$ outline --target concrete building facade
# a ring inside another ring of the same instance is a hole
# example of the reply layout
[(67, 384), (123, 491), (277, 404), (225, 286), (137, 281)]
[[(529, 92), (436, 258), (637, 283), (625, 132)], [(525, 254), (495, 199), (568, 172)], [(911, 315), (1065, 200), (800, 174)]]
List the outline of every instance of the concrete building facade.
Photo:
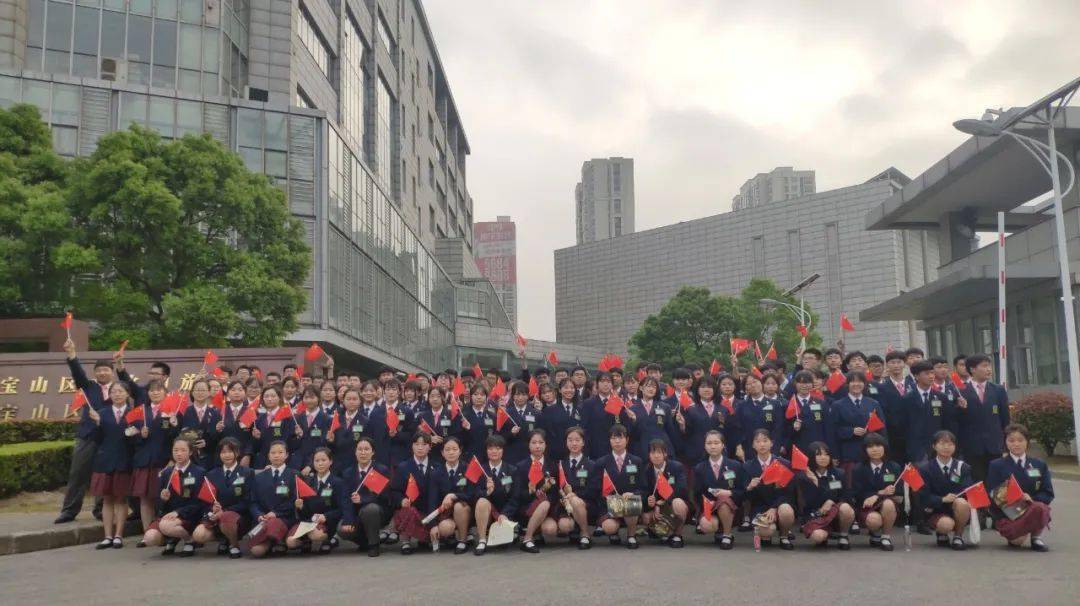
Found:
[(490, 281), (507, 312), (513, 326), (517, 326), (517, 268), (516, 245), (516, 225), (509, 216), (498, 216), (495, 222), (476, 222), (473, 227), (474, 238), (473, 251), (476, 262), (482, 275)]
[[(853, 318), (862, 310), (935, 278), (938, 264), (937, 242), (923, 233), (899, 231), (871, 233), (864, 229), (863, 218), (868, 209), (893, 195), (907, 179), (897, 171), (887, 171), (865, 183), (775, 203), (768, 213), (731, 212), (555, 251), (556, 309), (557, 340), (625, 353), (629, 338), (683, 286), (705, 286), (716, 294), (737, 295), (754, 276), (768, 277), (785, 289), (818, 272), (822, 277), (800, 293), (819, 318), (818, 330), (827, 344), (837, 342), (842, 312)], [(854, 333), (846, 334), (847, 347), (882, 353), (889, 346), (923, 345), (923, 336), (909, 321), (861, 322)]]
[(740, 210), (774, 202), (803, 197), (816, 192), (816, 175), (814, 170), (796, 170), (791, 167), (778, 167), (767, 173), (760, 173), (749, 179), (740, 187), (740, 192), (732, 199), (732, 210)]
[(583, 163), (580, 182), (575, 186), (575, 202), (577, 243), (581, 244), (616, 237), (634, 232), (635, 209), (633, 160), (629, 158), (612, 157), (605, 159), (593, 159)]

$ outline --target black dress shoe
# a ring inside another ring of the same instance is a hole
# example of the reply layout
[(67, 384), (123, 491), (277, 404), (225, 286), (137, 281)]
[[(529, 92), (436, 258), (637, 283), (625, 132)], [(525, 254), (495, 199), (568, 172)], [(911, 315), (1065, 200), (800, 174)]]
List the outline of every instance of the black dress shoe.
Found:
[(1038, 552), (1045, 552), (1049, 551), (1049, 548), (1041, 538), (1031, 538), (1031, 550)]
[(368, 557), (379, 557), (380, 553), (380, 546), (376, 544), (376, 545), (372, 546), (368, 548)]
[(68, 514), (62, 514), (54, 520), (54, 524), (60, 524), (69, 523), (75, 520), (75, 516)]
[(415, 552), (415, 548), (411, 541), (407, 541), (401, 545), (400, 551), (402, 555), (410, 555)]
[(524, 542), (520, 545), (520, 549), (525, 552), (529, 553), (536, 554), (540, 552), (539, 548), (534, 541), (530, 540)]

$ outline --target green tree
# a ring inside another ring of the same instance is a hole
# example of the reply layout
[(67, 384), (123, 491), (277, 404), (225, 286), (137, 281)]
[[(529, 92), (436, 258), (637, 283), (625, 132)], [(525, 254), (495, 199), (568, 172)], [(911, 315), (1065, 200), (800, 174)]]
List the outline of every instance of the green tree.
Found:
[[(628, 343), (633, 359), (656, 362), (669, 369), (694, 362), (706, 365), (716, 358), (726, 367), (730, 366), (731, 339), (736, 337), (759, 341), (764, 356), (770, 343), (774, 344), (779, 355), (792, 363), (800, 340), (793, 315), (782, 308), (760, 305), (760, 299), (774, 299), (798, 306), (798, 300), (782, 296), (782, 291), (770, 280), (755, 277), (737, 298), (712, 294), (704, 287), (684, 287), (656, 314), (649, 316)], [(752, 348), (741, 356), (740, 363), (746, 367), (756, 362)], [(812, 328), (808, 338), (808, 346), (820, 346), (820, 337)]]
[(59, 314), (71, 303), (70, 276), (88, 271), (96, 265), (95, 255), (78, 244), (66, 204), (65, 193), (69, 175), (68, 164), (52, 150), (50, 130), (41, 120), (37, 107), (30, 105), (17, 105), (8, 110), (0, 109), (0, 315), (9, 316)]
[(78, 315), (98, 320), (101, 325), (94, 344), (109, 348), (125, 337), (160, 347), (222, 346), (230, 342), (240, 345), (272, 346), (296, 327), (295, 317), (306, 305), (305, 291), (298, 286), (306, 279), (311, 261), (301, 222), (290, 214), (284, 193), (264, 176), (247, 171), (239, 157), (206, 135), (165, 142), (155, 132), (139, 127), (105, 136), (92, 156), (75, 161), (67, 203), (84, 248), (97, 252), (96, 277), (76, 282)]

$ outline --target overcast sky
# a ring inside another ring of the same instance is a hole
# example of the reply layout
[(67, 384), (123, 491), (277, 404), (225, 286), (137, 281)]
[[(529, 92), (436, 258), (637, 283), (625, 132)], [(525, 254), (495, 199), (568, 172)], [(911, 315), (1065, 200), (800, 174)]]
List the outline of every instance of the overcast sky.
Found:
[(954, 119), (980, 116), (985, 108), (1025, 105), (1080, 74), (1080, 1), (838, 1), (538, 0), (425, 0), (425, 7), (472, 151), (467, 176), (477, 222), (508, 214), (517, 222), (519, 326), (526, 338), (555, 338), (553, 250), (575, 244), (573, 190), (583, 161), (593, 157), (626, 156), (635, 159), (637, 231), (729, 211), (731, 199), (745, 179), (780, 165), (816, 170), (818, 192), (859, 183), (892, 165), (914, 178), (964, 139), (949, 126)]

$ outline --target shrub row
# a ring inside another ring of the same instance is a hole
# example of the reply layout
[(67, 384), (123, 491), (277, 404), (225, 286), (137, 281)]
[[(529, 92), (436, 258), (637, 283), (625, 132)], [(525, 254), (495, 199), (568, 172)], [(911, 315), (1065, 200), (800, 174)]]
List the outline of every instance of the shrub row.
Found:
[(9, 444), (18, 444), (30, 442), (43, 442), (74, 439), (78, 423), (71, 421), (17, 420), (0, 422), (0, 445)]
[(24, 491), (40, 491), (56, 489), (63, 486), (66, 482), (71, 461), (73, 441), (68, 440), (57, 441), (33, 442), (0, 446), (0, 498), (8, 497)]

